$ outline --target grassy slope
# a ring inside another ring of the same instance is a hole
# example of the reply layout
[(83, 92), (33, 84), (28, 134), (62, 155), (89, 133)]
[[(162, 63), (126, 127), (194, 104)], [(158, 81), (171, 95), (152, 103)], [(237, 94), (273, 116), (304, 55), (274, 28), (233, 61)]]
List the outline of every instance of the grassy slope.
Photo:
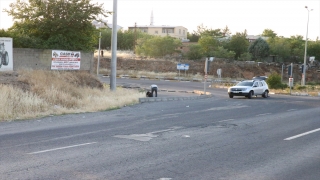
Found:
[(109, 87), (99, 81), (95, 76), (88, 73), (79, 71), (57, 71), (27, 70), (22, 70), (18, 72), (18, 75), (19, 82), (29, 87), (23, 89), (16, 86), (6, 85), (0, 85), (0, 121), (9, 121), (17, 119), (24, 119), (40, 117), (44, 116), (71, 113), (92, 112), (118, 108), (126, 105), (138, 103), (139, 97), (143, 97), (144, 93), (139, 93), (137, 90), (117, 88), (117, 91), (110, 91)]

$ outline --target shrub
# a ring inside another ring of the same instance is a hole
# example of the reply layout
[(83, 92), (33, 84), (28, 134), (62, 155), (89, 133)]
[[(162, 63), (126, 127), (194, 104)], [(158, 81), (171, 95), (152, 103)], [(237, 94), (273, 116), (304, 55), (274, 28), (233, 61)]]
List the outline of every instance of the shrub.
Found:
[(282, 84), (281, 79), (281, 75), (280, 75), (276, 73), (273, 73), (268, 77), (267, 82), (268, 84), (270, 89), (283, 89), (287, 87), (287, 85), (286, 84)]
[(304, 86), (299, 85), (299, 86), (296, 87), (298, 91), (299, 90), (304, 90), (308, 87)]
[(203, 55), (202, 54), (201, 46), (197, 44), (193, 45), (190, 45), (190, 48), (189, 53), (188, 51), (186, 55), (188, 59), (193, 60), (199, 60), (201, 59)]
[(223, 58), (232, 59), (235, 57), (235, 52), (231, 51), (227, 51), (229, 50), (222, 48), (224, 47), (219, 46), (214, 52), (214, 56), (219, 58)]
[(246, 52), (244, 53), (242, 53), (238, 59), (240, 61), (251, 61), (252, 57), (252, 55), (250, 53)]

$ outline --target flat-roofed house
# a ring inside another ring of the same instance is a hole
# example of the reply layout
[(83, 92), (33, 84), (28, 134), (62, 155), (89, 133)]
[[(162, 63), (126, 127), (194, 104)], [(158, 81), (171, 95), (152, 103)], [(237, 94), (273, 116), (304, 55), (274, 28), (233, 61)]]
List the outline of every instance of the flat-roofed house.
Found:
[(129, 26), (128, 29), (133, 31), (136, 30), (147, 33), (151, 35), (164, 36), (169, 36), (180, 39), (182, 42), (186, 42), (190, 41), (187, 39), (187, 28), (186, 28), (182, 26), (173, 26), (165, 25), (157, 26), (159, 25), (154, 25), (153, 16), (153, 11), (151, 12), (150, 25), (141, 25)]
[(268, 37), (264, 37), (259, 35), (247, 35), (246, 37), (250, 43), (253, 42), (259, 38), (263, 38), (261, 39), (266, 40), (268, 39)]
[(188, 41), (187, 36), (187, 28), (186, 28), (182, 26), (172, 26), (164, 25), (160, 26), (150, 25), (140, 26), (142, 25), (139, 25), (128, 27), (128, 30), (133, 30), (131, 31), (137, 30), (147, 33), (151, 35), (166, 36), (168, 35), (169, 36), (180, 39), (182, 41)]

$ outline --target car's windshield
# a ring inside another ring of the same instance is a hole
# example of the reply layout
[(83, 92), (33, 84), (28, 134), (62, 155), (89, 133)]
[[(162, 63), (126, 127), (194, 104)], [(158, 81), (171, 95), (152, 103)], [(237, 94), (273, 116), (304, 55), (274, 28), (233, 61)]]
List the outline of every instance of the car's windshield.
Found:
[(241, 82), (236, 85), (237, 86), (252, 86), (253, 84), (253, 82)]

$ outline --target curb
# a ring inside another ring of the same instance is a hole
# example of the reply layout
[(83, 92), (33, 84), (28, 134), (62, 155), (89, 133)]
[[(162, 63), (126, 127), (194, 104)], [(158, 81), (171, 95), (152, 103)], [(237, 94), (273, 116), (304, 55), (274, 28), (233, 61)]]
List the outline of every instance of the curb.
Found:
[(148, 102), (153, 102), (170, 101), (175, 101), (192, 100), (203, 99), (207, 98), (211, 98), (213, 96), (211, 95), (201, 95), (201, 96), (185, 97), (155, 97), (143, 98), (139, 98), (139, 102), (141, 103)]

